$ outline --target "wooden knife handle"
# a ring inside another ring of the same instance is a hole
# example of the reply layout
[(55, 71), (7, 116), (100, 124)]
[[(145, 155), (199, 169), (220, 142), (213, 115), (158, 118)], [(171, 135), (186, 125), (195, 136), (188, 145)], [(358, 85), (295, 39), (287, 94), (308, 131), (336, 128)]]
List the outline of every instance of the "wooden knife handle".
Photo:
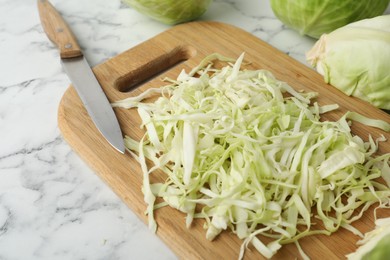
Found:
[(71, 58), (78, 57), (83, 55), (75, 37), (70, 29), (66, 23), (61, 16), (50, 2), (46, 0), (38, 0), (38, 9), (41, 22), (42, 26), (49, 39), (56, 44), (59, 49), (61, 58)]

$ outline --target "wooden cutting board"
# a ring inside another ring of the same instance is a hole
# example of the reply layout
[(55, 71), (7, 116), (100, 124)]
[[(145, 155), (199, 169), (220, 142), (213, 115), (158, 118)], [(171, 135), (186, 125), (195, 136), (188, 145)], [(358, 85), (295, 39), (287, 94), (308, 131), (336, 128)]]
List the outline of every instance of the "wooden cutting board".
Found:
[[(316, 91), (320, 93), (319, 104), (329, 104), (338, 103), (341, 107), (338, 111), (327, 114), (324, 118), (335, 121), (347, 110), (354, 111), (375, 118), (390, 122), (389, 115), (360, 100), (348, 97), (336, 89), (324, 83), (322, 77), (314, 71), (298, 62), (252, 35), (238, 28), (226, 24), (214, 22), (193, 22), (176, 26), (94, 68), (94, 72), (111, 102), (136, 95), (150, 87), (158, 87), (164, 84), (160, 79), (168, 76), (175, 79), (182, 69), (189, 70), (195, 66), (206, 56), (215, 52), (234, 58), (245, 52), (245, 60), (250, 62), (247, 69), (265, 69), (271, 71), (278, 79), (286, 82), (297, 90)], [(71, 85), (64, 95), (60, 104), (58, 120), (63, 136), (72, 147), (90, 166), (146, 224), (147, 219), (144, 213), (146, 208), (141, 190), (142, 173), (137, 161), (128, 154), (121, 155), (109, 145), (94, 126), (74, 89)], [(158, 225), (157, 235), (182, 259), (237, 259), (241, 242), (233, 233), (225, 232), (212, 242), (205, 239), (205, 232), (202, 220), (197, 220), (190, 229), (185, 228), (185, 215), (167, 206), (156, 211), (156, 218)], [(347, 231), (341, 230), (330, 236), (319, 235), (301, 239), (301, 246), (312, 259), (343, 259), (345, 255), (356, 250), (355, 242), (360, 238)], [(133, 110), (115, 109), (119, 121), (124, 134), (139, 139), (143, 132), (140, 128), (140, 120)], [(353, 127), (353, 132), (366, 140), (370, 132), (375, 138), (381, 134), (390, 139), (389, 133), (356, 123)], [(300, 257), (295, 245), (285, 245), (273, 259), (295, 259)], [(364, 233), (374, 227), (372, 209), (355, 225)], [(250, 246), (245, 255), (245, 259), (264, 259)], [(390, 141), (381, 144), (381, 153), (390, 152)], [(378, 217), (390, 216), (390, 211), (378, 211)]]

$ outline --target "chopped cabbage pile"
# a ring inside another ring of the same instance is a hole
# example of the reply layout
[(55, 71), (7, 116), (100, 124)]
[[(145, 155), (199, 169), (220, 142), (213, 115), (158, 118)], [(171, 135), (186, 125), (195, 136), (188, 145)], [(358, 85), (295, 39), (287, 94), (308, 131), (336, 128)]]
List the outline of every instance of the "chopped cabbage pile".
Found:
[[(251, 245), (267, 258), (272, 257), (284, 244), (295, 243), (303, 256), (298, 240), (308, 235), (321, 234), (329, 235), (342, 227), (361, 235), (361, 233), (350, 224), (362, 216), (371, 205), (377, 203), (377, 208), (390, 206), (390, 181), (389, 154), (376, 155), (379, 141), (386, 141), (383, 136), (375, 140), (370, 136), (368, 143), (351, 133), (350, 124), (346, 115), (335, 122), (321, 120), (321, 114), (336, 109), (337, 105), (320, 106), (313, 100), (318, 94), (298, 92), (287, 84), (276, 79), (270, 72), (263, 70), (242, 70), (243, 54), (235, 61), (214, 54), (209, 56), (197, 67), (188, 73), (183, 70), (176, 80), (166, 79), (171, 83), (160, 88), (152, 88), (138, 96), (115, 102), (113, 106), (138, 110), (146, 134), (139, 141), (126, 136), (125, 143), (131, 154), (137, 158), (142, 168), (144, 180), (142, 189), (147, 207), (150, 228), (156, 231), (157, 225), (152, 214), (157, 208), (168, 205), (186, 214), (186, 224), (189, 228), (194, 219), (205, 219), (206, 239), (212, 240), (225, 230), (229, 230), (243, 240), (239, 258), (243, 258), (246, 248)], [(165, 183), (151, 183), (149, 177), (152, 173), (166, 176)], [(227, 61), (227, 65), (219, 70), (213, 67), (213, 60)], [(143, 99), (158, 95), (155, 101), (147, 102)], [(262, 236), (270, 238), (272, 242), (266, 244)], [(387, 180), (386, 184), (377, 180), (382, 176)], [(156, 197), (162, 197), (164, 202), (156, 203)], [(148, 167), (148, 159), (155, 165)], [(389, 123), (383, 122), (387, 128)]]

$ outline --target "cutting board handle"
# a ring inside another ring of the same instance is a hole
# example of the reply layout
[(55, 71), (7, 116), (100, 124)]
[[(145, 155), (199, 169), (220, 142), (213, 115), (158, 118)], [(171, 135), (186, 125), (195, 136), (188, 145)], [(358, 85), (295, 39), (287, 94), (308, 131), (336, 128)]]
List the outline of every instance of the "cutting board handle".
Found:
[(95, 74), (100, 75), (100, 77), (104, 76), (104, 82), (106, 82), (106, 86), (113, 87), (121, 92), (128, 92), (145, 82), (166, 71), (178, 64), (187, 60), (196, 55), (196, 49), (189, 44), (182, 42), (163, 33), (142, 43), (132, 48), (107, 62), (104, 67), (104, 71), (100, 70), (99, 65), (95, 69)]

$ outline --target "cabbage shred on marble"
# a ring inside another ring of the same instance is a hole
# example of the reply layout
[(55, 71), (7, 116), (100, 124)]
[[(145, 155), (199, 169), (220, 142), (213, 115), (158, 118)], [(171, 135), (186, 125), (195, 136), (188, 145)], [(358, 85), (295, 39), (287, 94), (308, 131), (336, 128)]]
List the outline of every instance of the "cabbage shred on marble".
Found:
[[(140, 161), (144, 177), (143, 189), (151, 230), (158, 227), (153, 217), (154, 209), (168, 205), (186, 214), (186, 224), (189, 228), (194, 218), (205, 219), (206, 238), (212, 240), (225, 230), (229, 230), (243, 240), (238, 258), (242, 258), (246, 249), (251, 243), (263, 256), (271, 258), (283, 244), (295, 243), (305, 258), (297, 240), (308, 235), (323, 234), (329, 235), (342, 227), (362, 236), (362, 234), (350, 224), (360, 218), (371, 205), (378, 203), (378, 207), (390, 206), (390, 183), (389, 154), (375, 155), (378, 149), (378, 142), (386, 140), (383, 136), (375, 140), (371, 137), (367, 143), (350, 132), (350, 125), (345, 116), (335, 122), (320, 120), (322, 113), (337, 109), (337, 105), (320, 106), (313, 100), (318, 94), (298, 92), (287, 84), (276, 79), (270, 72), (263, 70), (242, 70), (243, 54), (232, 65), (229, 60), (217, 54), (210, 55), (197, 67), (188, 73), (183, 70), (176, 80), (168, 79), (170, 84), (160, 88), (151, 89), (139, 96), (116, 102), (113, 106), (138, 109), (146, 133), (140, 141), (125, 137), (127, 149)], [(149, 174), (163, 174), (167, 177), (165, 183), (150, 183)], [(213, 68), (213, 59), (228, 61), (228, 65), (220, 69)], [(160, 95), (154, 102), (147, 103), (142, 100), (155, 94)], [(155, 197), (162, 197), (165, 201), (155, 205)], [(385, 185), (376, 179), (382, 176), (388, 181)], [(320, 229), (312, 220), (323, 223), (324, 228)], [(146, 160), (153, 162), (154, 166), (148, 169)], [(272, 242), (265, 244), (263, 237), (269, 237)]]

